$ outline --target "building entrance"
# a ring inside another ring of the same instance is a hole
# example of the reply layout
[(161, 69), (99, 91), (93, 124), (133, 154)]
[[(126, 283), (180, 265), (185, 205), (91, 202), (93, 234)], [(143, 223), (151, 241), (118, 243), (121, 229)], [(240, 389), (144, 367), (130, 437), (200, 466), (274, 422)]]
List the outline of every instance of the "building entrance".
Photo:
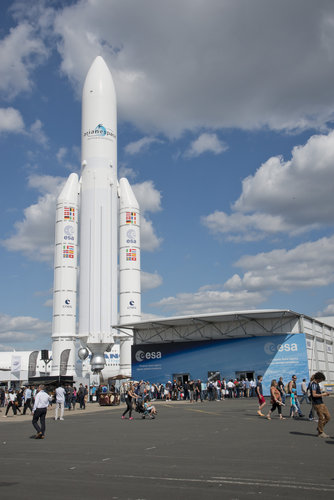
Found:
[(182, 385), (186, 382), (188, 382), (190, 378), (190, 374), (188, 373), (176, 373), (178, 374), (173, 374), (173, 380), (176, 380), (177, 383), (181, 383)]
[(240, 380), (240, 379), (244, 379), (245, 381), (246, 377), (248, 381), (255, 379), (254, 378), (254, 371), (236, 371), (235, 374), (236, 378)]

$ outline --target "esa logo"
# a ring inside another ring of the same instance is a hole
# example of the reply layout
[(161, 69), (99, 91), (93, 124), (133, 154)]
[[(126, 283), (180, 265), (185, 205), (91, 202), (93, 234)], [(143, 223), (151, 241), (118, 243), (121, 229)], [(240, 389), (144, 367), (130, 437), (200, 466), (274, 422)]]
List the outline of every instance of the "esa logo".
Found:
[(64, 240), (67, 240), (74, 241), (74, 235), (73, 237), (74, 232), (74, 228), (72, 226), (68, 225), (64, 227), (64, 231), (65, 235), (64, 236)]
[(264, 349), (265, 353), (269, 355), (274, 354), (278, 351), (279, 352), (283, 352), (298, 351), (298, 347), (296, 343), (289, 344), (287, 343), (283, 344), (279, 344), (277, 345), (272, 342), (270, 342), (265, 344)]
[(127, 238), (126, 243), (129, 244), (136, 244), (136, 231), (133, 229), (129, 229), (127, 232)]
[(136, 352), (135, 357), (136, 361), (141, 362), (145, 360), (150, 360), (161, 359), (162, 355), (160, 351), (154, 352), (145, 352), (140, 350)]

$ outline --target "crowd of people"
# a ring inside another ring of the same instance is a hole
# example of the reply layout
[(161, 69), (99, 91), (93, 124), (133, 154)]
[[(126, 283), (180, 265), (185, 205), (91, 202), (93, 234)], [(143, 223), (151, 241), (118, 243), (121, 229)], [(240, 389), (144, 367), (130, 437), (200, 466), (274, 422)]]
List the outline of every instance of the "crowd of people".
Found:
[[(169, 381), (164, 384), (160, 383), (156, 384), (141, 380), (138, 382), (139, 390), (143, 393), (151, 400), (166, 400), (164, 401), (181, 400), (195, 402), (207, 400), (212, 401), (219, 401), (228, 398), (256, 397), (256, 382), (253, 380), (243, 379), (227, 380), (224, 378), (221, 380), (215, 380), (204, 382), (199, 379), (193, 380), (189, 380), (182, 382), (178, 380)], [(120, 389), (121, 401), (124, 402), (127, 389), (127, 383), (123, 383)]]
[[(38, 386), (24, 386), (17, 390), (10, 388), (0, 388), (0, 412), (2, 407), (6, 409), (3, 417), (7, 417), (10, 409), (14, 416), (19, 415), (25, 415), (29, 409), (30, 414), (32, 413), (36, 395), (38, 391)], [(58, 408), (60, 411), (60, 419), (63, 418), (64, 409), (73, 410), (77, 409), (77, 403), (79, 409), (85, 409), (89, 394), (89, 390), (87, 385), (80, 384), (78, 388), (69, 384), (62, 387), (47, 391), (50, 398), (50, 405), (56, 404), (56, 412), (58, 416)]]
[[(297, 375), (292, 375), (291, 380), (285, 384), (282, 377), (271, 380), (270, 391), (270, 400), (271, 406), (267, 414), (263, 413), (267, 402), (263, 394), (263, 389), (262, 385), (263, 377), (259, 374), (257, 381), (244, 379), (210, 380), (204, 383), (200, 379), (181, 382), (176, 380), (155, 384), (142, 380), (138, 382), (125, 382), (119, 388), (121, 401), (127, 405), (121, 417), (125, 420), (127, 413), (131, 421), (134, 402), (137, 410), (152, 417), (156, 415), (156, 408), (152, 404), (153, 400), (170, 401), (184, 401), (190, 403), (208, 401), (222, 401), (226, 399), (258, 397), (258, 407), (257, 414), (270, 420), (276, 409), (280, 419), (285, 420), (287, 416), (294, 418), (304, 417), (300, 405), (305, 401), (310, 404), (309, 419), (318, 422), (317, 430), (320, 437), (328, 437), (324, 431), (324, 427), (330, 419), (330, 414), (322, 399), (330, 394), (321, 389), (320, 384), (326, 379), (322, 372), (317, 372), (311, 378), (308, 384), (305, 378), (297, 389)], [(27, 386), (17, 390), (11, 389), (0, 389), (0, 409), (5, 407), (5, 418), (11, 409), (14, 415), (20, 414), (25, 415), (29, 411), (33, 416), (33, 425), (38, 431), (34, 438), (44, 439), (46, 407), (56, 404), (55, 420), (64, 420), (64, 412), (65, 408), (71, 411), (75, 410), (77, 402), (80, 409), (84, 410), (90, 393), (98, 403), (104, 389), (102, 385), (95, 387), (90, 391), (88, 387), (80, 384), (78, 388), (69, 385), (59, 387), (46, 393), (44, 386), (35, 387)], [(283, 416), (282, 410), (289, 401), (289, 415)], [(40, 420), (41, 426), (36, 423)]]
[[(323, 401), (323, 397), (331, 395), (327, 392), (322, 390), (320, 384), (325, 381), (325, 375), (321, 372), (316, 372), (311, 378), (308, 384), (304, 378), (300, 387), (302, 395), (299, 401), (297, 386), (297, 376), (293, 375), (288, 383), (284, 385), (282, 377), (278, 381), (274, 378), (271, 382), (270, 391), (270, 399), (271, 407), (267, 415), (263, 414), (262, 411), (266, 405), (266, 401), (263, 395), (262, 382), (263, 378), (260, 374), (257, 378), (256, 390), (259, 406), (257, 412), (259, 416), (264, 417), (271, 421), (271, 415), (277, 409), (280, 420), (286, 420), (282, 413), (282, 409), (285, 405), (287, 396), (290, 396), (290, 410), (289, 414), (290, 418), (300, 418), (304, 417), (300, 405), (305, 399), (310, 405), (310, 411), (308, 417), (309, 420), (316, 420), (318, 435), (321, 439), (330, 437), (324, 432), (324, 428), (330, 419), (330, 414), (326, 406)], [(314, 418), (314, 412), (316, 413), (317, 419)]]

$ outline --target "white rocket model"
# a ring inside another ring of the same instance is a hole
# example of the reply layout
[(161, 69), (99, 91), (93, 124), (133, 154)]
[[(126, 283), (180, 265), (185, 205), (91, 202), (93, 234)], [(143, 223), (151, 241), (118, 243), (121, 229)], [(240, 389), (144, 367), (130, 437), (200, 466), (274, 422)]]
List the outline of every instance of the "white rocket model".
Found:
[[(93, 372), (100, 372), (105, 364), (104, 352), (110, 350), (115, 340), (115, 332), (111, 326), (118, 324), (118, 229), (120, 220), (121, 247), (120, 252), (120, 322), (126, 322), (121, 318), (140, 318), (140, 265), (139, 206), (127, 180), (122, 178), (118, 186), (117, 177), (117, 119), (115, 90), (111, 74), (103, 58), (99, 56), (94, 61), (87, 74), (83, 89), (82, 104), (82, 164), (81, 179), (71, 193), (71, 203), (79, 196), (80, 224), (80, 275), (79, 298), (79, 328), (78, 337), (82, 346), (79, 352), (79, 358), (84, 359), (91, 353), (91, 368)], [(120, 364), (122, 373), (131, 374), (131, 335), (125, 340), (121, 340)], [(58, 338), (71, 337), (61, 325), (57, 330)], [(54, 318), (58, 314), (60, 306), (58, 301), (54, 300)], [(60, 271), (61, 276), (67, 276), (68, 270), (63, 264)], [(75, 337), (75, 325), (72, 324), (71, 338)]]

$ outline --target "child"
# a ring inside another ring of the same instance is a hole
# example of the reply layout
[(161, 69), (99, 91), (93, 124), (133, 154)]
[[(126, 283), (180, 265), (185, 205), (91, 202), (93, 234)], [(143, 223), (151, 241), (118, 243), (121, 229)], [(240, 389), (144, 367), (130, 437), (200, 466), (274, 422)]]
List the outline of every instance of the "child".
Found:
[(298, 410), (296, 404), (296, 388), (292, 388), (291, 391), (291, 400), (290, 417), (292, 418), (296, 417), (298, 414)]
[(157, 414), (157, 410), (156, 410), (155, 406), (151, 405), (146, 401), (144, 404), (144, 406), (145, 410), (149, 412), (150, 416), (153, 416)]

